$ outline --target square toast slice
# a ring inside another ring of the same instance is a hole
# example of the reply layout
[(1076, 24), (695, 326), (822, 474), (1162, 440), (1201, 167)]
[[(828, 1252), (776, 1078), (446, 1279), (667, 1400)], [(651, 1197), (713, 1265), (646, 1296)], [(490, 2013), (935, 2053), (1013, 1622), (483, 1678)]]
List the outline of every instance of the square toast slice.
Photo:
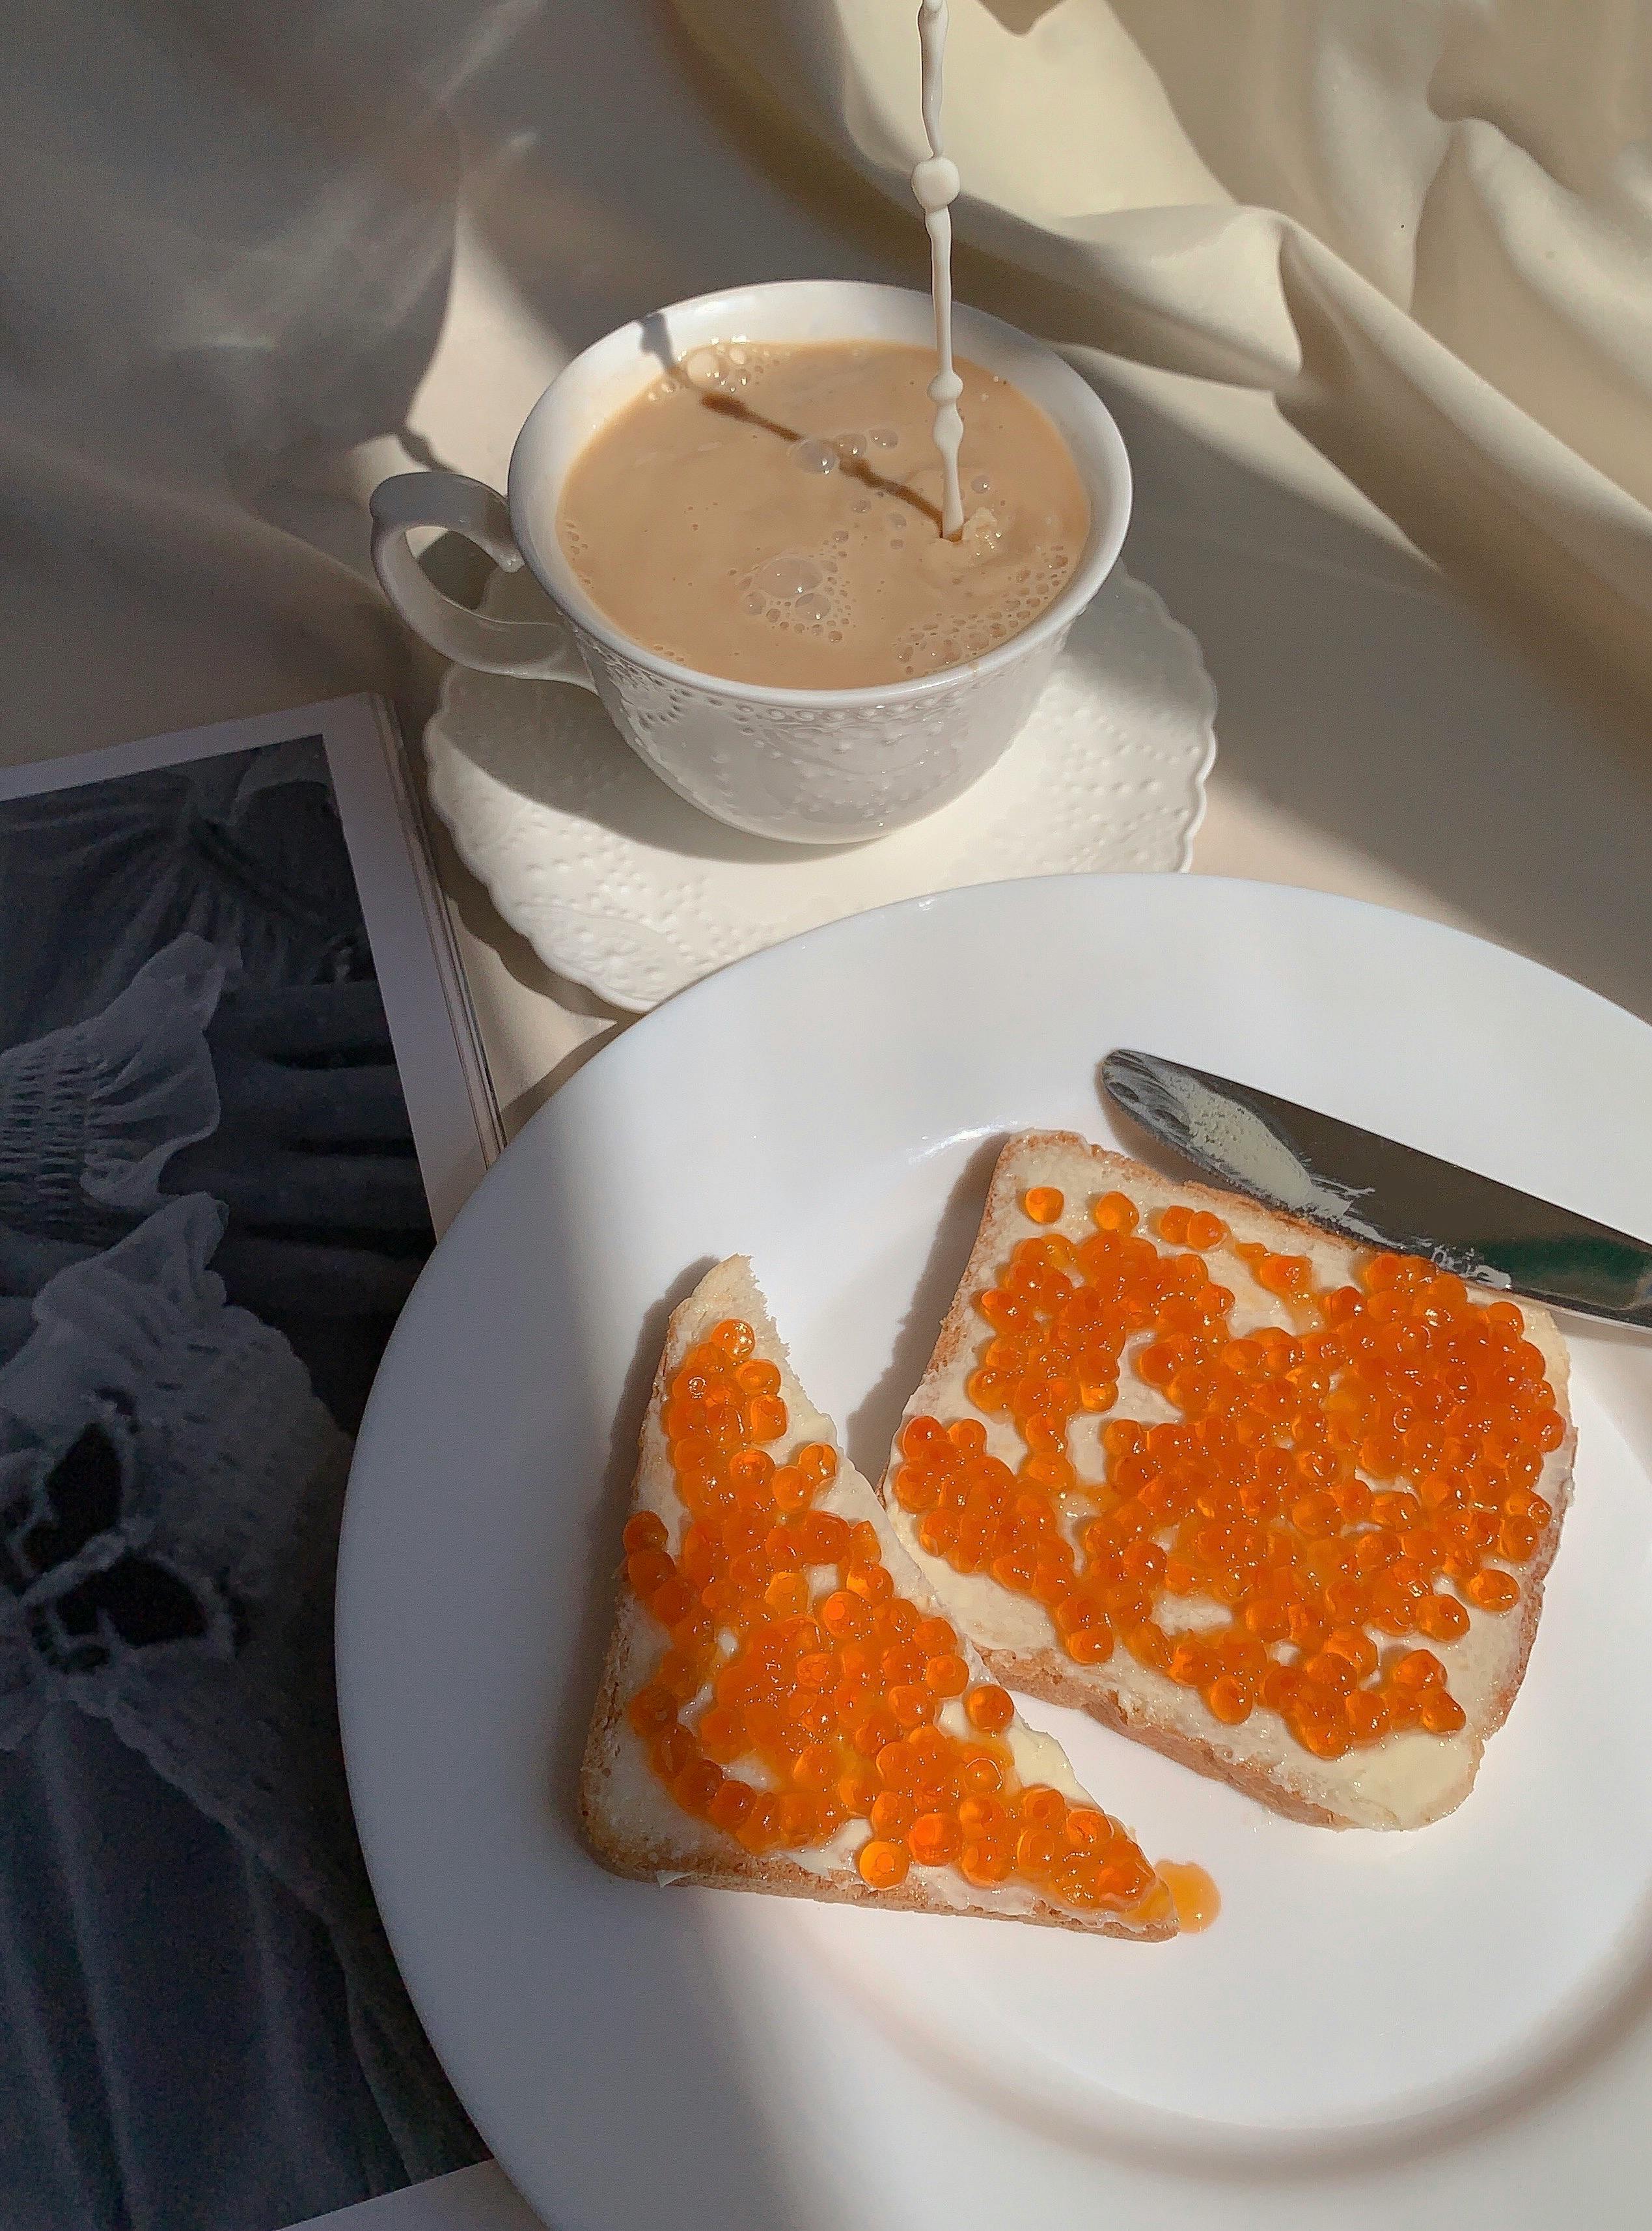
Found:
[[(981, 1559), (942, 1541), (943, 1555), (925, 1547), (924, 1487), (909, 1490), (920, 1507), (902, 1507), (903, 1435), (913, 1420), (977, 1421), (990, 1454), (1017, 1471), (1030, 1451), (997, 1386), (974, 1378), (996, 1334), (980, 1307), (1026, 1242), (1065, 1240), (1072, 1286), (1087, 1279), (1075, 1254), (1099, 1237), (1092, 1207), (1104, 1195), (1123, 1196), (1138, 1219), (1133, 1239), (1157, 1232), (1161, 1213), (1175, 1206), (1221, 1219), (1224, 1236), (1204, 1249), (1210, 1280), (1233, 1297), (1223, 1329), (1235, 1339), (1272, 1328), (1306, 1340), (1323, 1323), (1317, 1312), (1260, 1283), (1258, 1253), (1306, 1261), (1313, 1290), (1357, 1286), (1365, 1257), (1319, 1227), (1196, 1183), (1178, 1181), (1070, 1133), (1029, 1132), (1010, 1139), (997, 1164), (975, 1245), (924, 1377), (908, 1405), (879, 1491), (903, 1546), (1000, 1683), (1074, 1708), (1294, 1818), (1320, 1825), (1404, 1830), (1441, 1819), (1469, 1794), (1487, 1740), (1503, 1723), (1522, 1681), (1571, 1491), (1575, 1434), (1567, 1408), (1568, 1353), (1552, 1317), (1524, 1300), (1521, 1368), (1533, 1373), (1536, 1350), (1558, 1419), (1527, 1491), (1540, 1498), (1528, 1555), (1513, 1562), (1487, 1550), (1484, 1569), (1506, 1574), (1520, 1592), (1511, 1609), (1484, 1610), (1438, 1569), (1435, 1507), (1416, 1501), (1442, 1491), (1437, 1475), (1365, 1478), (1363, 1447), (1341, 1461), (1354, 1506), (1362, 1478), (1379, 1511), (1414, 1529), (1397, 1546), (1424, 1557), (1423, 1581), (1462, 1609), (1426, 1607), (1437, 1626), (1462, 1624), (1455, 1639), (1358, 1619), (1368, 1686), (1412, 1652), (1431, 1652), (1464, 1718), (1456, 1732), (1430, 1733), (1422, 1723), (1353, 1740), (1337, 1756), (1316, 1756), (1259, 1699), (1236, 1724), (1216, 1715), (1201, 1688), (1134, 1654), (1121, 1634), (1103, 1662), (1079, 1663), (1064, 1646), (1053, 1605), (993, 1577), (991, 1543)], [(1131, 1498), (1107, 1491), (1101, 1431), (1117, 1420), (1187, 1430), (1184, 1413), (1134, 1367), (1157, 1335), (1152, 1329), (1126, 1336), (1117, 1362), (1117, 1396), (1101, 1413), (1071, 1415), (1063, 1446), (1077, 1474), (1076, 1491), (1057, 1495), (1058, 1521), (1084, 1578), (1084, 1529)], [(1243, 1607), (1198, 1590), (1154, 1594), (1151, 1614), (1173, 1646), (1190, 1640), (1208, 1650)], [(1329, 1523), (1336, 1553), (1391, 1555), (1397, 1536), (1358, 1550), (1375, 1521), (1339, 1516)], [(1270, 1664), (1293, 1665), (1309, 1659), (1277, 1635), (1268, 1643)], [(1165, 1448), (1165, 1516), (1177, 1521), (1174, 1448)], [(1139, 1529), (1170, 1555), (1178, 1553), (1178, 1523)], [(1286, 1528), (1305, 1488), (1298, 1484), (1266, 1523)], [(1491, 1309), (1501, 1297), (1471, 1285), (1456, 1308)], [(1110, 1257), (1093, 1247), (1088, 1259), (1105, 1286)], [(1294, 1449), (1294, 1427), (1278, 1426), (1270, 1439)], [(1404, 1575), (1418, 1604), (1422, 1599), (1414, 1556)], [(1198, 1523), (1184, 1505), (1181, 1541)], [(971, 1400), (971, 1385), (991, 1396), (990, 1410)], [(1263, 1535), (1252, 1535), (1256, 1556), (1267, 1555)], [(1231, 1691), (1217, 1700), (1239, 1710)]]

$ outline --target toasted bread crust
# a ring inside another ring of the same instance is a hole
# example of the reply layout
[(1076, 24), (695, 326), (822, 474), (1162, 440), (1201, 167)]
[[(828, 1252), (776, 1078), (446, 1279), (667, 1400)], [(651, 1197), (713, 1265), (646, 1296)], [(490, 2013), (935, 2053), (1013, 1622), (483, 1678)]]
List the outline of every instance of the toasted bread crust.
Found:
[[(609, 1872), (630, 1879), (753, 1892), (899, 1911), (1015, 1920), (1142, 1942), (1162, 1941), (1178, 1933), (1174, 1921), (1139, 1922), (1105, 1912), (1079, 1913), (1021, 1892), (1016, 1902), (973, 1891), (952, 1870), (945, 1870), (953, 1895), (941, 1895), (929, 1871), (914, 1868), (894, 1891), (873, 1891), (849, 1863), (820, 1872), (778, 1851), (757, 1858), (710, 1825), (680, 1811), (659, 1791), (657, 1826), (649, 1827), (619, 1792), (622, 1781), (641, 1755), (641, 1744), (624, 1717), (625, 1702), (639, 1681), (638, 1660), (657, 1647), (657, 1635), (623, 1583), (580, 1773), (578, 1811), (589, 1848)], [(734, 1315), (755, 1323), (761, 1353), (779, 1365), (795, 1439), (836, 1439), (829, 1422), (807, 1403), (742, 1258), (720, 1265), (672, 1315), (645, 1419), (630, 1510), (657, 1509), (672, 1491), (657, 1422), (671, 1379), (687, 1352), (720, 1316)], [(935, 1613), (943, 1607), (907, 1559), (871, 1488), (843, 1460), (839, 1478), (858, 1484), (867, 1517), (878, 1527), (901, 1592)], [(987, 1671), (978, 1654), (960, 1638), (977, 1678)]]
[[(1554, 1560), (1571, 1493), (1576, 1435), (1566, 1406), (1566, 1356), (1553, 1321), (1536, 1305), (1522, 1302), (1530, 1332), (1540, 1334), (1557, 1361), (1549, 1375), (1569, 1430), (1562, 1447), (1547, 1459), (1541, 1485), (1552, 1513), (1532, 1560), (1521, 1568), (1522, 1607), (1502, 1678), (1469, 1731), (1475, 1744), (1460, 1782), (1401, 1821), (1379, 1820), (1306, 1794), (1294, 1758), (1238, 1760), (1221, 1749), (1222, 1728), (1211, 1718), (1209, 1738), (1169, 1723), (1148, 1692), (1150, 1685), (1121, 1652), (1100, 1668), (1081, 1668), (1055, 1645), (1035, 1649), (1007, 1649), (975, 1637), (984, 1662), (1004, 1686), (1073, 1709), (1294, 1819), (1322, 1827), (1421, 1827), (1453, 1811), (1472, 1788), (1486, 1740), (1504, 1723), (1523, 1678), (1539, 1621), (1545, 1581)], [(1029, 1131), (1010, 1138), (995, 1167), (976, 1240), (923, 1379), (902, 1419), (926, 1413), (934, 1404), (936, 1388), (983, 1336), (974, 1300), (1009, 1255), (1024, 1187), (1043, 1179), (1038, 1165), (1053, 1154), (1083, 1154), (1096, 1192), (1116, 1189), (1139, 1201), (1144, 1188), (1215, 1212), (1231, 1225), (1236, 1216), (1280, 1251), (1310, 1245), (1320, 1253), (1333, 1245), (1351, 1260), (1358, 1251), (1303, 1219), (1262, 1206), (1200, 1182), (1165, 1180), (1145, 1165), (1068, 1132)], [(945, 1571), (931, 1560), (925, 1568), (957, 1623), (971, 1624), (961, 1601), (948, 1596)], [(898, 1518), (892, 1482), (900, 1457), (898, 1445), (878, 1486), (885, 1508)], [(1346, 1754), (1350, 1782), (1365, 1753)]]

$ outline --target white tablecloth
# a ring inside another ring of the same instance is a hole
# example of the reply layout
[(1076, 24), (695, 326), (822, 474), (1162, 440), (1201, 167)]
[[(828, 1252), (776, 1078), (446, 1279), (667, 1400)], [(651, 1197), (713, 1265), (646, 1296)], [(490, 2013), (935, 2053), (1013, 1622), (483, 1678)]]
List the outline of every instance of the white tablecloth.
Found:
[(295, 2228), (297, 2231), (541, 2231), (540, 2220), (527, 2207), (497, 2166), (490, 2163), (434, 2179), (419, 2186), (318, 2218)]

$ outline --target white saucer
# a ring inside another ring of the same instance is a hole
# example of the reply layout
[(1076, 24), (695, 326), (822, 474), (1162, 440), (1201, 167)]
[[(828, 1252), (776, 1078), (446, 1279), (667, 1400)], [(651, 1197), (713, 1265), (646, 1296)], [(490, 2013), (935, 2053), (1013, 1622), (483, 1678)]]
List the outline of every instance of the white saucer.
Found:
[[(1215, 750), (1215, 694), (1192, 635), (1170, 616), (1157, 594), (1119, 569), (1074, 628), (1063, 658), (1026, 728), (1003, 760), (967, 794), (920, 824), (861, 846), (823, 851), (749, 837), (709, 819), (670, 792), (622, 742), (597, 700), (578, 689), (451, 669), (424, 736), (431, 797), (466, 863), (487, 887), (500, 915), (552, 967), (624, 1009), (642, 1012), (713, 970), (783, 938), (891, 902), (981, 883), (1051, 873), (1184, 869)], [(531, 584), (497, 576), (486, 609), (507, 613), (538, 595)]]

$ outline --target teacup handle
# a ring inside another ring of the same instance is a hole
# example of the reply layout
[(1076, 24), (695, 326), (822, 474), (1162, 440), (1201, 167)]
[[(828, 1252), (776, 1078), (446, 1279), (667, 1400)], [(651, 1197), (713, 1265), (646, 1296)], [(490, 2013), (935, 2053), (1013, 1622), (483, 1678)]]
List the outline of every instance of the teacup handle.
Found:
[(470, 611), (443, 594), (419, 566), (408, 545), (407, 534), (414, 527), (429, 526), (460, 534), (485, 551), (504, 572), (515, 572), (523, 566), (504, 500), (487, 485), (452, 471), (431, 470), (392, 476), (376, 487), (369, 501), (374, 525), (371, 545), (372, 562), (386, 596), (401, 618), (432, 648), (461, 665), (499, 675), (566, 682), (592, 690), (595, 684), (564, 621), (504, 619)]

